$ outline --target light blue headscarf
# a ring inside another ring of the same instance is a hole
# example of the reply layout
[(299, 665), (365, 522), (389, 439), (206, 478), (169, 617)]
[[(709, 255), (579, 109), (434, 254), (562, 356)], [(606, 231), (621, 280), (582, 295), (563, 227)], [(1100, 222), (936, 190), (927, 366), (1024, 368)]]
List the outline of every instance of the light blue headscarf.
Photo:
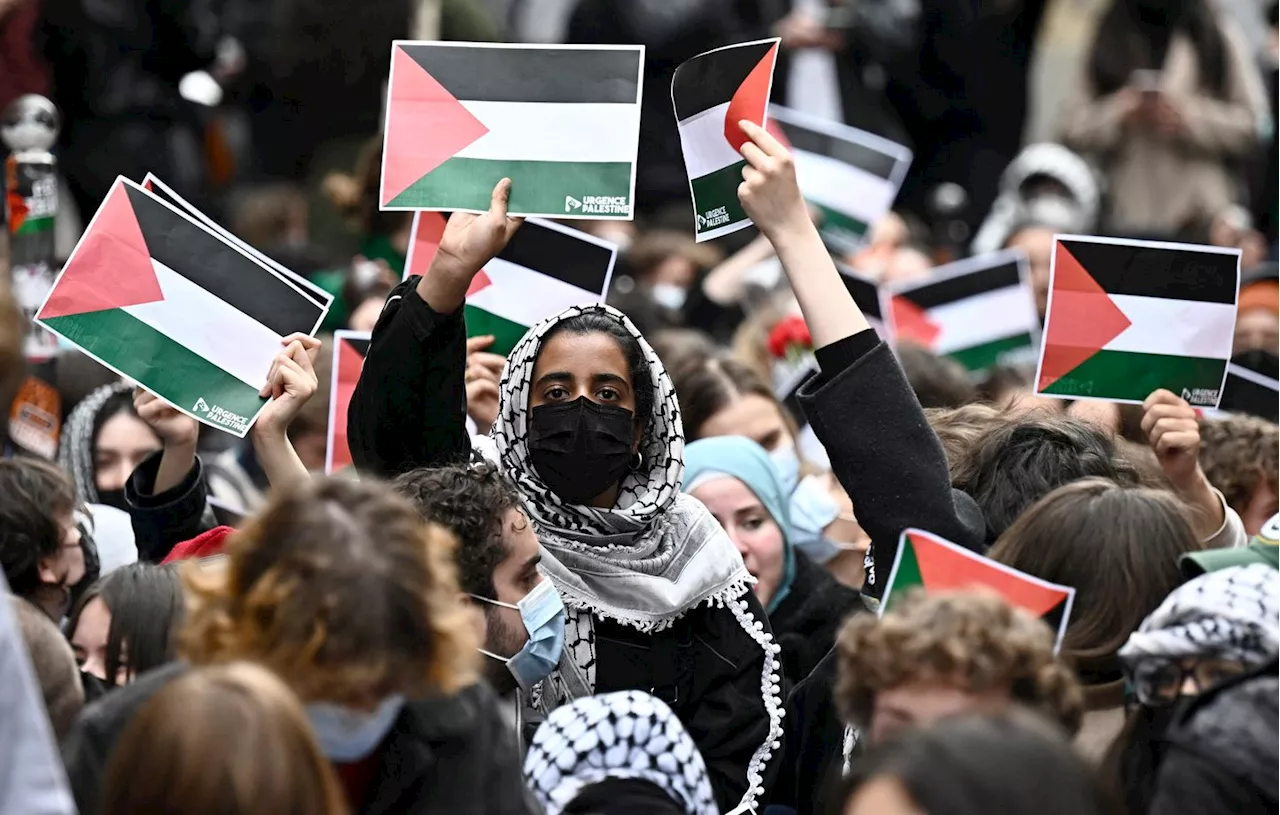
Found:
[(765, 450), (751, 439), (739, 436), (721, 436), (699, 440), (688, 445), (684, 452), (685, 471), (684, 478), (684, 491), (688, 492), (711, 477), (726, 476), (738, 479), (753, 492), (783, 533), (784, 565), (780, 581), (766, 608), (767, 613), (772, 613), (788, 595), (795, 575), (795, 553), (789, 534), (788, 497), (773, 461)]

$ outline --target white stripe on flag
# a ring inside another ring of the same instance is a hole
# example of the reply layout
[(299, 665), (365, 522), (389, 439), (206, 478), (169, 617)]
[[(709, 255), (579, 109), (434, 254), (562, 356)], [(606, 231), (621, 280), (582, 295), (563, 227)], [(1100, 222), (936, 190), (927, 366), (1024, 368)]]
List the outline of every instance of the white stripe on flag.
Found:
[(487, 262), (484, 271), (492, 283), (467, 299), (467, 304), (528, 327), (571, 306), (601, 302), (600, 292), (591, 292), (528, 268), (511, 263), (500, 258)]
[(846, 163), (819, 154), (797, 150), (793, 151), (799, 187), (806, 199), (849, 215), (870, 225), (885, 214), (892, 205), (896, 194), (896, 188), (889, 182)]
[(724, 135), (724, 124), (730, 102), (726, 102), (701, 112), (678, 123), (681, 146), (689, 179), (696, 179), (744, 160), (742, 155), (735, 151)]
[(281, 349), (280, 337), (270, 329), (153, 258), (152, 262), (165, 300), (157, 302), (124, 307), (125, 311), (189, 350), (256, 389), (264, 385), (273, 359)]
[(1035, 332), (1037, 325), (1035, 307), (1030, 292), (1022, 286), (1008, 286), (933, 308), (926, 316), (942, 328), (932, 350), (940, 354), (956, 352), (1015, 335), (1021, 332)]
[(1232, 349), (1236, 309), (1233, 304), (1216, 303), (1127, 295), (1111, 295), (1112, 302), (1130, 319), (1132, 325), (1105, 346), (1105, 350), (1209, 358), (1230, 358)]
[(489, 132), (456, 154), (460, 157), (477, 159), (582, 162), (630, 162), (634, 158), (640, 111), (639, 105), (464, 101), (463, 105), (488, 128)]

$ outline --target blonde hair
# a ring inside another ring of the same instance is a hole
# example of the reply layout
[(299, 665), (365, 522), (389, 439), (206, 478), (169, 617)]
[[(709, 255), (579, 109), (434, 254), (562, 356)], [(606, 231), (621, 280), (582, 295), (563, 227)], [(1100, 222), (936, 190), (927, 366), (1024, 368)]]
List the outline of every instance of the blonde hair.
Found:
[(445, 530), (425, 523), (413, 507), (382, 482), (321, 479), (299, 490), (279, 495), (250, 523), (227, 540), (225, 570), (209, 570), (188, 566), (183, 575), (194, 602), (180, 638), (180, 655), (196, 664), (249, 660), (267, 666), (281, 676), (302, 699), (371, 708), (392, 693), (419, 698), (451, 693), (476, 680), (477, 636), (460, 595), (453, 556), (454, 540)]
[(244, 662), (196, 669), (166, 684), (132, 717), (110, 757), (104, 781), (103, 815), (132, 815), (143, 812), (181, 812), (190, 815), (346, 815), (348, 808), (333, 771), (317, 744), (300, 703), (283, 683), (267, 669)]
[(1072, 671), (1053, 654), (1053, 632), (1040, 618), (1010, 605), (991, 591), (940, 592), (929, 596), (917, 588), (878, 619), (868, 614), (851, 616), (837, 637), (838, 669), (836, 700), (839, 711), (853, 723), (869, 727), (877, 693), (916, 680), (936, 680), (953, 683), (972, 693), (1007, 688), (1012, 699), (1041, 711), (1073, 733), (1080, 727), (1083, 700)]

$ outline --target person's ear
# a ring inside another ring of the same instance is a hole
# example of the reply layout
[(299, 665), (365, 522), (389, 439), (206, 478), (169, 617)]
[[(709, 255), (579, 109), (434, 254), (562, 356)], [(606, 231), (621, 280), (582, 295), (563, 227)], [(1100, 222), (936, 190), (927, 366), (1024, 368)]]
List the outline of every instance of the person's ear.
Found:
[(56, 567), (57, 561), (56, 555), (48, 557), (43, 557), (38, 560), (38, 572), (41, 582), (48, 584), (59, 584), (61, 580), (57, 573)]

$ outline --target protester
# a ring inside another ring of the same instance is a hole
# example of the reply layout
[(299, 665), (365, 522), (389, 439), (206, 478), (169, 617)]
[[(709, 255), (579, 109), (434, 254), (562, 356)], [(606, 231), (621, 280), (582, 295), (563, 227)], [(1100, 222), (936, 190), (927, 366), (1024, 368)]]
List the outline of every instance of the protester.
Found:
[(7, 600), (23, 638), (33, 671), (43, 696), (44, 707), (56, 738), (60, 739), (66, 734), (85, 703), (85, 694), (76, 667), (76, 662), (70, 647), (56, 625), (41, 611), (21, 598), (10, 596)]
[(122, 382), (104, 386), (93, 391), (72, 410), (63, 429), (59, 453), (59, 465), (74, 477), (77, 503), (101, 504), (127, 511), (124, 495), (124, 485), (137, 465), (148, 456), (162, 448), (161, 440), (149, 425), (140, 419), (133, 403), (133, 388)]
[(1167, 733), (1179, 701), (1195, 697), (1231, 679), (1273, 662), (1280, 648), (1280, 582), (1275, 568), (1260, 563), (1215, 571), (1191, 581), (1172, 592), (1158, 608), (1147, 617), (1119, 651), (1128, 684), (1136, 693), (1138, 703), (1130, 713), (1124, 729), (1110, 749), (1106, 761), (1109, 773), (1124, 792), (1129, 813), (1148, 813), (1166, 746)]
[(1229, 507), (1239, 515), (1247, 534), (1255, 536), (1267, 520), (1280, 511), (1277, 481), (1280, 465), (1280, 429), (1273, 423), (1250, 416), (1235, 415), (1216, 419), (1202, 419), (1200, 423), (1201, 442), (1200, 461), (1209, 482), (1222, 492)]
[(1233, 350), (1235, 357), (1258, 351), (1268, 354), (1273, 358), (1280, 354), (1280, 284), (1277, 280), (1276, 266), (1273, 262), (1269, 268), (1261, 267), (1246, 275), (1240, 289)]
[(313, 734), (302, 706), (287, 686), (270, 671), (246, 661), (195, 669), (167, 683), (142, 705), (125, 727), (106, 767), (101, 812), (105, 815), (127, 815), (146, 811), (220, 815), (273, 815), (277, 813), (315, 813), (319, 815), (344, 815), (349, 811), (340, 786)]
[[(1098, 219), (1101, 195), (1094, 172), (1080, 156), (1056, 143), (1040, 143), (1026, 146), (1005, 169), (1000, 178), (1001, 191), (986, 219), (978, 230), (972, 245), (973, 255), (989, 253), (1001, 248), (1021, 248), (1029, 254), (1034, 281), (1037, 274), (1037, 253), (1031, 252), (1025, 242), (1028, 238), (1018, 238), (1021, 232), (1040, 227), (1069, 234), (1088, 234)], [(1045, 255), (1043, 272), (1047, 291), (1048, 259)]]
[(73, 589), (86, 577), (86, 556), (81, 541), (81, 532), (74, 518), (75, 496), (71, 480), (53, 465), (34, 459), (0, 460), (0, 560), (8, 583), (13, 593), (36, 606), (58, 624), (70, 608)]
[(867, 742), (873, 745), (906, 728), (925, 726), (940, 718), (966, 711), (996, 712), (1014, 703), (1026, 704), (1073, 733), (1081, 718), (1081, 694), (1068, 668), (1054, 658), (1052, 630), (1042, 622), (989, 593), (952, 593), (926, 597), (918, 592), (880, 617), (857, 615), (844, 624), (836, 648), (796, 691), (788, 702), (786, 761), (771, 803), (803, 813), (823, 812), (829, 784), (847, 771), (852, 756)]
[(921, 812), (945, 812), (960, 815), (1110, 815), (1117, 812), (1111, 796), (1060, 735), (1035, 716), (1016, 711), (995, 715), (962, 715), (910, 734), (880, 748), (855, 764), (846, 786), (849, 791), (843, 815), (908, 815)]
[(1123, 725), (1125, 684), (1117, 652), (1139, 625), (1182, 581), (1177, 561), (1181, 555), (1201, 549), (1181, 503), (1168, 492), (1122, 486), (1102, 478), (1088, 478), (1058, 488), (1032, 506), (1005, 531), (989, 552), (990, 558), (1043, 580), (1076, 588), (1075, 600), (1060, 650), (1072, 662), (1084, 688), (1086, 715), (1076, 744), (1085, 755), (1098, 761)]
[(134, 564), (117, 570), (99, 580), (82, 595), (70, 616), (66, 629), (80, 669), (102, 681), (109, 688), (125, 685), (144, 673), (172, 661), (174, 649), (174, 634), (179, 626), (184, 606), (178, 575), (175, 567)]
[(1245, 187), (1235, 168), (1260, 147), (1258, 125), (1268, 108), (1258, 72), (1240, 35), (1209, 0), (1114, 0), (1100, 21), (1074, 101), (1062, 110), (1062, 130), (1065, 144), (1102, 164), (1109, 199), (1103, 221), (1112, 230), (1173, 236), (1231, 204), (1247, 202)]
[[(568, 608), (564, 653), (557, 672), (542, 689), (548, 707), (588, 695), (631, 689), (651, 689), (680, 715), (707, 762), (718, 804), (724, 809), (754, 805), (776, 768), (773, 758), (782, 729), (778, 649), (765, 624), (765, 613), (749, 588), (750, 577), (732, 542), (702, 505), (680, 492), (684, 435), (672, 382), (654, 353), (625, 316), (606, 306), (574, 307), (531, 328), (508, 358), (490, 453), (514, 484), (543, 549), (542, 567)], [(428, 274), (398, 286), (379, 320), (348, 412), (348, 438), (356, 465), (370, 474), (396, 475), (415, 468), (469, 460), (473, 446), (465, 428), (465, 327), (461, 308), (472, 278), (513, 235), (521, 221), (505, 216), (510, 180), (497, 184), (487, 214), (454, 213)]]
[(836, 632), (846, 615), (862, 607), (858, 592), (840, 583), (795, 546), (789, 537), (788, 508), (784, 487), (769, 454), (752, 440), (739, 436), (724, 436), (696, 441), (685, 449), (685, 491), (706, 505), (739, 549), (748, 569), (757, 580), (753, 590), (768, 614), (774, 637), (780, 645), (784, 679), (792, 686), (805, 678), (834, 644)]
[(953, 359), (938, 355), (912, 341), (902, 341), (896, 349), (897, 358), (917, 399), (923, 408), (958, 408), (974, 400), (976, 395), (976, 390), (967, 371)]
[(275, 671), (307, 706), (307, 715), (322, 750), (335, 766), (352, 809), (417, 813), (454, 812), (532, 813), (521, 784), (514, 736), (502, 722), (491, 693), (474, 675), (475, 636), (455, 578), (448, 533), (425, 525), (411, 506), (377, 481), (324, 480), (280, 492), (254, 520), (228, 542), (225, 568), (203, 570), (195, 564), (184, 573), (194, 603), (180, 634), (180, 662), (150, 673), (107, 697), (84, 714), (64, 745), (64, 757), (80, 809), (94, 812), (103, 802), (103, 769), (110, 753), (147, 701), (192, 667), (248, 660)]
[[(484, 675), (494, 689), (503, 697), (518, 689), (527, 695), (556, 668), (564, 649), (565, 609), (551, 583), (537, 570), (541, 559), (537, 535), (528, 517), (523, 513), (517, 489), (491, 464), (472, 465), (459, 465), (410, 471), (398, 477), (392, 486), (418, 509), (423, 518), (448, 530), (458, 539), (457, 561), (459, 580), (463, 591), (482, 609), (485, 623), (481, 654), (486, 655)], [(521, 699), (513, 707), (517, 728), (526, 700)]]
[(688, 815), (717, 815), (720, 811), (716, 805), (703, 758), (680, 720), (661, 699), (636, 691), (624, 691), (579, 699), (552, 712), (535, 735), (524, 764), (525, 778), (547, 815), (606, 813), (621, 815), (628, 813), (664, 813)]
[(1274, 569), (1280, 569), (1280, 514), (1270, 518), (1257, 535), (1253, 536), (1245, 547), (1227, 549), (1205, 550), (1193, 552), (1185, 555), (1180, 559), (1180, 565), (1184, 578), (1190, 580), (1203, 574), (1221, 569), (1258, 563), (1268, 565)]

